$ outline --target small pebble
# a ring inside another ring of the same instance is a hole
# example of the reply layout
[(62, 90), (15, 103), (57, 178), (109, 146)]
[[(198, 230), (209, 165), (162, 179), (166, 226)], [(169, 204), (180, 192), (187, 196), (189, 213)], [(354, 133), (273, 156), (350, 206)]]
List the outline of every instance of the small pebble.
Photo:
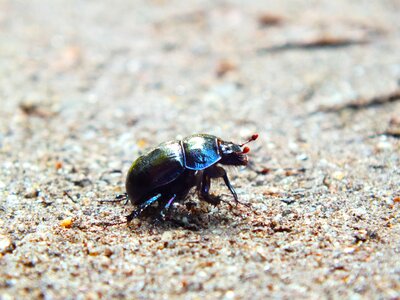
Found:
[(69, 217), (70, 218), (66, 218), (64, 219), (60, 222), (60, 226), (66, 228), (71, 228), (73, 224), (73, 219)]
[(355, 252), (355, 248), (353, 247), (347, 247), (343, 249), (343, 252), (347, 254), (351, 254)]
[(11, 239), (6, 236), (2, 235), (0, 235), (0, 254), (4, 254), (13, 250), (13, 247)]
[(335, 171), (332, 175), (332, 179), (333, 178), (339, 181), (340, 181), (344, 179), (345, 175), (343, 172), (339, 171)]

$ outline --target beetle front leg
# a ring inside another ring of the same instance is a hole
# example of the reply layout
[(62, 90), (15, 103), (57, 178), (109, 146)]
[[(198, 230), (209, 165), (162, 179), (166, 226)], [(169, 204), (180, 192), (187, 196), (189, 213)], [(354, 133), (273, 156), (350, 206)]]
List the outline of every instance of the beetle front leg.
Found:
[[(237, 206), (238, 203), (239, 204), (243, 205), (249, 208), (251, 208), (251, 205), (239, 201), (237, 194), (230, 182), (226, 172), (222, 167), (216, 166), (215, 166), (213, 171), (221, 175), (216, 177), (222, 177), (226, 185), (231, 192), (233, 196)], [(215, 170), (216, 169), (218, 170)]]
[(226, 172), (225, 169), (219, 166), (214, 166), (208, 169), (207, 169), (206, 173), (212, 178), (223, 178), (225, 184), (228, 188), (232, 194), (235, 200), (235, 202), (238, 202), (238, 197), (236, 192), (230, 182)]
[[(228, 188), (232, 194), (237, 205), (239, 203), (247, 207), (250, 205), (240, 202), (238, 199), (237, 193), (231, 184), (228, 177), (226, 172), (225, 169), (219, 166), (213, 166), (204, 171), (203, 176), (203, 185), (204, 183), (204, 179), (205, 177), (212, 178), (223, 178), (225, 184)], [(207, 181), (206, 183), (207, 191), (207, 195), (210, 185), (209, 181), (208, 183), (208, 188), (207, 185)], [(205, 200), (208, 202), (210, 201)]]

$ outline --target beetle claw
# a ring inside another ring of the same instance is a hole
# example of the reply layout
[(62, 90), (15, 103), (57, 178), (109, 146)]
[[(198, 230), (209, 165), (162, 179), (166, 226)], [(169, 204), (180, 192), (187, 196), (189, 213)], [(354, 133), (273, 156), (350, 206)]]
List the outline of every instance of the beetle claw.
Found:
[(223, 202), (229, 205), (229, 206), (231, 210), (233, 209), (233, 205), (228, 201), (224, 200), (220, 200)]
[(139, 215), (136, 210), (134, 211), (130, 214), (126, 216), (126, 223), (128, 224), (135, 218)]
[(163, 209), (160, 213), (155, 219), (161, 222), (161, 221), (164, 222), (168, 220), (169, 218), (168, 210)]
[(215, 206), (219, 205), (221, 201), (224, 202), (220, 196), (216, 196), (209, 194), (205, 193), (201, 193), (199, 196), (202, 200)]

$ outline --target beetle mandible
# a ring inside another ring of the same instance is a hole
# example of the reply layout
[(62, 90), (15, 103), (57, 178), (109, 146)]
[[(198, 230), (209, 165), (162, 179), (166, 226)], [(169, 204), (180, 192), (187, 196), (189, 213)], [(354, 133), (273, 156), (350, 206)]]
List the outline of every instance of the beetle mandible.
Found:
[(209, 194), (212, 178), (222, 178), (237, 203), (238, 197), (228, 178), (226, 171), (219, 165), (246, 166), (248, 162), (247, 152), (251, 149), (243, 146), (259, 137), (255, 133), (247, 142), (240, 144), (225, 141), (215, 136), (207, 134), (194, 134), (183, 139), (164, 142), (138, 158), (133, 162), (127, 174), (126, 181), (126, 195), (122, 197), (138, 207), (126, 217), (128, 223), (134, 218), (138, 216), (154, 203), (158, 203), (158, 212), (163, 219), (174, 201), (183, 201), (192, 187), (197, 187), (200, 199), (214, 205), (218, 205), (221, 201), (220, 197)]

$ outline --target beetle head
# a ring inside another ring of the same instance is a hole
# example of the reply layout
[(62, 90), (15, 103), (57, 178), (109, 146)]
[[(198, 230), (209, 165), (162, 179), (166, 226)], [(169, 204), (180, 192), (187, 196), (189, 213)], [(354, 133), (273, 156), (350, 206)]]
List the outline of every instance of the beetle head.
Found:
[(219, 143), (219, 147), (222, 157), (220, 163), (227, 165), (232, 165), (236, 166), (241, 165), (247, 165), (248, 162), (248, 158), (246, 154), (250, 151), (249, 147), (245, 146), (248, 143), (257, 139), (259, 134), (254, 134), (248, 141), (242, 144), (236, 144), (231, 142), (227, 142), (220, 140)]

